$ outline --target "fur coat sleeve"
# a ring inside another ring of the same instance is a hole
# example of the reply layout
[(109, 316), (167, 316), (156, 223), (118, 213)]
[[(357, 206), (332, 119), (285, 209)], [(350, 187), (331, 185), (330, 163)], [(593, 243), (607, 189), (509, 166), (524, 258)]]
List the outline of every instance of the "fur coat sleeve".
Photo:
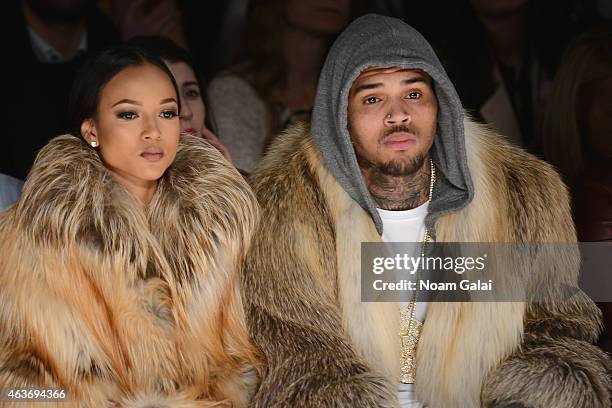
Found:
[[(511, 146), (485, 129), (468, 122), (465, 129), (473, 136), (470, 144), (477, 140), (480, 147), (472, 146), (473, 163), (477, 161), (495, 170), (473, 172), (481, 192), (486, 191), (485, 183), (498, 186), (491, 195), (505, 191), (505, 201), (494, 204), (504, 212), (511, 228), (501, 235), (489, 237), (490, 241), (543, 243), (539, 248), (531, 252), (523, 267), (513, 272), (526, 289), (526, 297), (522, 338), (517, 348), (500, 362), (486, 377), (482, 386), (481, 401), (483, 407), (500, 407), (510, 404), (530, 408), (564, 408), (581, 407), (600, 408), (612, 406), (612, 362), (611, 357), (594, 345), (601, 330), (601, 312), (587, 295), (578, 288), (578, 275), (580, 268), (580, 255), (576, 243), (576, 234), (571, 214), (567, 189), (552, 166), (515, 147)], [(487, 192), (474, 199), (495, 203), (495, 198), (483, 197)]]
[[(371, 370), (357, 354), (344, 331), (335, 293), (336, 263), (331, 221), (322, 198), (317, 192), (313, 171), (303, 157), (278, 151), (267, 157), (278, 158), (278, 162), (259, 168), (252, 178), (252, 183), (261, 207), (263, 218), (256, 232), (247, 258), (242, 278), (248, 326), (255, 342), (264, 354), (266, 367), (263, 373), (261, 385), (252, 402), (253, 407), (320, 407), (333, 406), (356, 407), (392, 407), (395, 399), (389, 383), (382, 375)], [(303, 178), (288, 177), (285, 172), (277, 172), (280, 161), (290, 160), (281, 167), (293, 174), (301, 174)], [(308, 205), (308, 211), (301, 211), (304, 205)]]
[(612, 403), (611, 394), (612, 366), (609, 355), (593, 345), (594, 337), (592, 333), (597, 333), (598, 312), (583, 295), (572, 306), (559, 308), (551, 304), (545, 307), (533, 304), (528, 306), (525, 319), (525, 331), (522, 342), (518, 349), (506, 359), (488, 375), (482, 390), (483, 407), (500, 407), (511, 403), (528, 408), (538, 408), (555, 407), (563, 408), (580, 407), (609, 407)]

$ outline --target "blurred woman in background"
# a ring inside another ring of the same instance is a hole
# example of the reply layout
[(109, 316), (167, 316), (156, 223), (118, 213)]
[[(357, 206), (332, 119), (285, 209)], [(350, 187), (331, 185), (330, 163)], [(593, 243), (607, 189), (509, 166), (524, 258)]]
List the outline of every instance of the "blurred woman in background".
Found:
[(303, 120), (309, 121), (320, 70), (333, 39), (349, 23), (355, 1), (347, 0), (330, 1), (320, 0), (254, 0), (244, 34), (244, 54), (241, 62), (230, 68), (212, 80), (209, 87), (210, 107), (215, 117), (221, 142), (227, 146), (237, 167), (248, 172), (252, 171), (262, 157), (265, 148), (276, 134), (292, 123)]

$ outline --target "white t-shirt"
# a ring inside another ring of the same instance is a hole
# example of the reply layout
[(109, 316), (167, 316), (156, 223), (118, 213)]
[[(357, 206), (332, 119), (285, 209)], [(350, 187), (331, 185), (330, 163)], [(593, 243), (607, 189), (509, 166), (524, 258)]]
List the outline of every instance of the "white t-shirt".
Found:
[[(383, 234), (381, 238), (385, 242), (422, 242), (424, 237), (425, 227), (425, 218), (427, 214), (429, 202), (413, 209), (401, 211), (393, 211), (378, 209), (378, 211), (383, 223)], [(399, 383), (399, 395), (400, 407), (405, 408), (422, 408), (423, 404), (417, 401), (413, 384), (407, 384)], [(415, 317), (419, 321), (424, 322), (427, 308), (427, 302), (417, 302)], [(401, 302), (401, 306), (405, 306), (409, 302)]]

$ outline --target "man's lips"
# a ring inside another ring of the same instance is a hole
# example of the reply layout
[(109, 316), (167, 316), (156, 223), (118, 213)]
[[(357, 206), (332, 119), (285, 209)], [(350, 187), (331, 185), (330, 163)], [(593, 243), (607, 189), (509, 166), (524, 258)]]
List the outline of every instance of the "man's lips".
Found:
[(156, 162), (162, 159), (164, 155), (164, 154), (163, 150), (157, 147), (147, 147), (140, 156), (147, 160), (152, 162)]
[(416, 138), (412, 134), (405, 132), (395, 132), (388, 136), (383, 139), (383, 145), (393, 150), (406, 150), (415, 145), (416, 143)]

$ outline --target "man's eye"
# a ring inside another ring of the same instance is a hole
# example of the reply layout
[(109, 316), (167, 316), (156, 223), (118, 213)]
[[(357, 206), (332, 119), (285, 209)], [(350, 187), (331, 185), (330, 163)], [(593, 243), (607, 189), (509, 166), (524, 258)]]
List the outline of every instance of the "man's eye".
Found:
[(422, 96), (421, 92), (416, 92), (416, 91), (408, 94), (407, 98), (410, 99), (418, 99)]
[(178, 116), (177, 112), (173, 110), (166, 110), (168, 111), (164, 111), (159, 115), (162, 117), (166, 119), (171, 119)]
[(137, 115), (135, 112), (121, 112), (116, 115), (121, 119), (128, 120), (136, 119)]
[(381, 100), (380, 99), (376, 97), (369, 97), (365, 99), (364, 103), (367, 104), (372, 104), (376, 103)]

